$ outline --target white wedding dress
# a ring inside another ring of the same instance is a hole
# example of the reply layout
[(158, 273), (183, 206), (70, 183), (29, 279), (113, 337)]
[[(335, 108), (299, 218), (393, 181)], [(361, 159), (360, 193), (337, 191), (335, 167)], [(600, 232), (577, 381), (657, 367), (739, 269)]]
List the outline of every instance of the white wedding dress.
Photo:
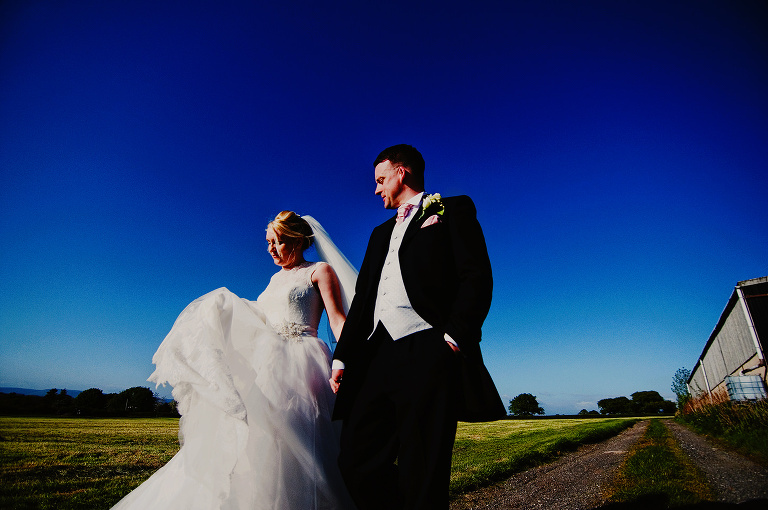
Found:
[(164, 466), (112, 508), (123, 510), (171, 509), (316, 510), (353, 508), (336, 465), (339, 432), (330, 418), (335, 397), (329, 385), (331, 355), (328, 346), (316, 336), (323, 309), (322, 299), (310, 279), (318, 264), (306, 262), (294, 268), (277, 272), (256, 302), (242, 299), (222, 287), (197, 299), (183, 311), (153, 357), (156, 369), (149, 380), (159, 384), (170, 383), (181, 414), (180, 429), (181, 450)]

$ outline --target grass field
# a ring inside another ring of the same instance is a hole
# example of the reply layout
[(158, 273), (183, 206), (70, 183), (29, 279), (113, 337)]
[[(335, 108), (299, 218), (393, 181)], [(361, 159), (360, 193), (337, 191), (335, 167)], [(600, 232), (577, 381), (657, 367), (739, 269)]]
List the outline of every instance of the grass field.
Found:
[(8, 418), (2, 417), (0, 424), (0, 509), (107, 509), (169, 460), (178, 450), (178, 419), (78, 419)]
[(507, 478), (512, 474), (552, 460), (566, 452), (575, 450), (579, 445), (599, 442), (615, 435), (636, 423), (639, 419), (599, 418), (584, 419), (555, 419), (509, 420), (478, 424), (460, 423), (454, 448), (450, 489), (452, 496)]
[[(0, 509), (107, 509), (168, 461), (178, 450), (178, 419), (118, 419), (16, 418), (0, 417)], [(616, 434), (638, 420), (598, 418), (594, 419), (554, 419), (514, 420), (475, 424), (460, 423), (455, 446), (450, 490), (454, 495), (501, 479), (513, 473), (550, 460), (583, 444), (599, 441)]]

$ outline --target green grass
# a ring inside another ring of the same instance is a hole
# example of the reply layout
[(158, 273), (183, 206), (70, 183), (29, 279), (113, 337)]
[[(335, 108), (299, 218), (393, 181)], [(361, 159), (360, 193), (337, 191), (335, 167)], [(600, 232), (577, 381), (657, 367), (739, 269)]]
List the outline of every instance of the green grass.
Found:
[(588, 419), (559, 419), (507, 420), (485, 423), (460, 423), (454, 448), (450, 488), (452, 496), (502, 480), (513, 474), (550, 461), (566, 452), (575, 450), (579, 445), (599, 442), (615, 435), (636, 423), (637, 419), (592, 418)]
[(0, 509), (107, 509), (168, 461), (178, 450), (178, 418), (131, 419), (3, 418), (0, 424)]
[(644, 437), (634, 445), (622, 466), (613, 485), (609, 501), (615, 503), (631, 503), (647, 505), (656, 508), (671, 508), (715, 500), (716, 496), (699, 469), (689, 460), (667, 428), (660, 420), (654, 419), (650, 423)]
[[(178, 451), (178, 419), (166, 418), (131, 419), (21, 418), (0, 417), (0, 509), (59, 509), (63, 510), (109, 508), (163, 465)], [(638, 420), (598, 418), (594, 419), (553, 419), (507, 420), (479, 424), (460, 423), (454, 453), (450, 490), (453, 495), (503, 479), (511, 474), (551, 460), (581, 444), (600, 441), (616, 434)]]

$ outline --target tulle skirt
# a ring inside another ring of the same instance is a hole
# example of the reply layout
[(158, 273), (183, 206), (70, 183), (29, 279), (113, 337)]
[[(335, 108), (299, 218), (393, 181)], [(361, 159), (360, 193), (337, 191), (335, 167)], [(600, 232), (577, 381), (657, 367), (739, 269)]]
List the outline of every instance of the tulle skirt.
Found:
[(255, 303), (240, 298), (223, 288), (198, 298), (183, 311), (153, 358), (156, 368), (149, 380), (158, 384), (170, 383), (181, 414), (180, 431), (181, 449), (168, 463), (113, 507), (120, 510), (173, 509), (323, 510), (353, 508), (337, 468), (339, 429), (330, 419), (334, 398), (328, 382), (330, 374), (330, 352), (322, 340), (310, 335), (283, 337), (274, 332)]

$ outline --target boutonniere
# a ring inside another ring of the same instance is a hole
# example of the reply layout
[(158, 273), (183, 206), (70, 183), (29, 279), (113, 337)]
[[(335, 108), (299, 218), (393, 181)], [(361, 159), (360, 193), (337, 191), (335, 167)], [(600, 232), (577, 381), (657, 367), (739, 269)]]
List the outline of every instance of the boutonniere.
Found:
[(425, 215), (428, 212), (442, 216), (444, 212), (445, 208), (441, 200), (441, 195), (438, 193), (434, 193), (436, 194), (425, 195), (422, 201), (422, 208), (420, 216), (416, 219), (419, 219)]

